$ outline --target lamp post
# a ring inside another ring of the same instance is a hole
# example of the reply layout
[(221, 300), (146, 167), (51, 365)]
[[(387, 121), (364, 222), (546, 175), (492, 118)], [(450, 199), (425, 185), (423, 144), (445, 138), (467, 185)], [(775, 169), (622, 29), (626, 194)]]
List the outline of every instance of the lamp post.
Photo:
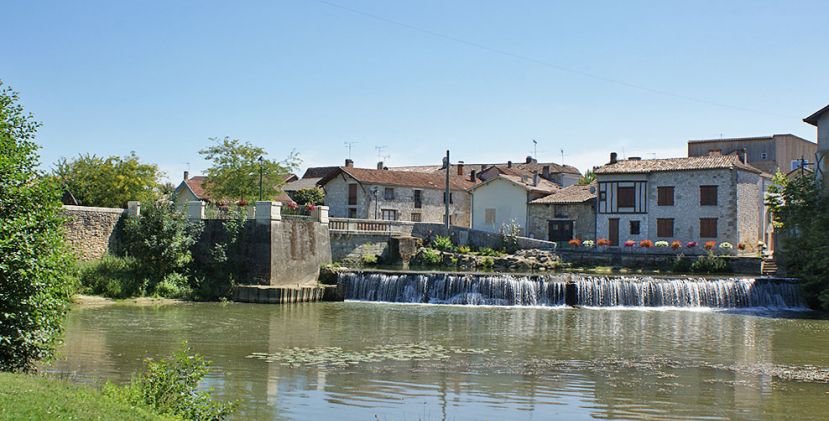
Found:
[(263, 201), (263, 156), (259, 155), (261, 156), (258, 158), (259, 166), (259, 201)]
[(370, 190), (371, 193), (374, 199), (375, 205), (374, 219), (377, 220), (378, 218), (378, 214), (379, 202), (378, 195), (379, 189), (377, 186), (373, 186)]

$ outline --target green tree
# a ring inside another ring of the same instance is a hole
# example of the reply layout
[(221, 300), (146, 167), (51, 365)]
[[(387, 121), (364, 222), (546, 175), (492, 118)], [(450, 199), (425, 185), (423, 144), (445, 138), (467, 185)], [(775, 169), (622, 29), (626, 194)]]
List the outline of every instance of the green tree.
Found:
[(829, 310), (829, 240), (829, 196), (821, 194), (821, 189), (814, 177), (808, 173), (789, 179), (778, 172), (773, 181), (773, 185), (769, 189), (766, 200), (772, 211), (776, 228), (778, 232), (778, 238), (782, 239), (782, 246), (774, 252), (779, 253), (789, 274), (800, 279), (805, 298), (811, 307)]
[(309, 204), (320, 205), (324, 204), (325, 194), (324, 190), (318, 187), (311, 187), (313, 188), (301, 189), (296, 191), (290, 194), (291, 197), (297, 204), (302, 205)]
[(71, 192), (81, 205), (88, 206), (115, 207), (126, 207), (128, 201), (134, 200), (141, 201), (150, 201), (161, 195), (162, 191), (159, 181), (161, 174), (155, 164), (141, 163), (137, 154), (133, 152), (125, 157), (111, 156), (106, 158), (88, 154), (82, 155), (70, 160), (63, 158), (56, 163), (54, 174), (62, 185)]
[(577, 184), (580, 185), (585, 186), (590, 184), (594, 181), (596, 177), (594, 172), (591, 170), (587, 170), (583, 176), (581, 176)]
[(17, 93), (0, 83), (0, 371), (27, 371), (32, 369), (35, 362), (51, 356), (62, 329), (62, 323), (71, 293), (71, 284), (67, 275), (72, 264), (72, 259), (64, 246), (62, 229), (64, 221), (61, 215), (60, 190), (53, 179), (41, 177), (37, 170), (39, 158), (34, 140), (39, 123), (29, 114), (25, 114)]
[[(206, 191), (215, 200), (237, 200), (252, 201), (259, 198), (259, 184), (260, 164), (262, 173), (263, 199), (272, 199), (279, 193), (287, 175), (298, 166), (299, 162), (297, 155), (292, 153), (286, 160), (280, 162), (272, 160), (264, 159), (267, 154), (263, 148), (256, 146), (250, 143), (227, 137), (222, 139), (210, 138), (216, 144), (198, 152), (207, 159), (212, 162), (212, 166), (208, 169), (205, 184)], [(261, 164), (259, 157), (263, 157)]]

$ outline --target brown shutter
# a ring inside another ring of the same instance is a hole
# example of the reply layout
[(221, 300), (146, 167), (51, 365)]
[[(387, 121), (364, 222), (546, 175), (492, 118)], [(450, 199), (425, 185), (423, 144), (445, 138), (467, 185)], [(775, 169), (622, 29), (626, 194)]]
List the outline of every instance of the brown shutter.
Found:
[(657, 202), (658, 206), (674, 206), (674, 186), (664, 186), (662, 187), (658, 187), (658, 200)]
[(705, 238), (716, 238), (718, 235), (717, 225), (718, 219), (716, 218), (700, 218), (700, 237)]
[(357, 205), (357, 184), (349, 184), (348, 187), (348, 204), (354, 206), (352, 205)]
[(674, 229), (674, 219), (670, 218), (664, 218), (666, 219), (658, 218), (657, 221), (657, 237), (668, 238), (673, 237)]
[(718, 186), (715, 185), (711, 186), (700, 186), (700, 206), (716, 206), (718, 203), (717, 196)]
[(617, 206), (621, 208), (631, 208), (635, 207), (635, 187), (617, 187)]

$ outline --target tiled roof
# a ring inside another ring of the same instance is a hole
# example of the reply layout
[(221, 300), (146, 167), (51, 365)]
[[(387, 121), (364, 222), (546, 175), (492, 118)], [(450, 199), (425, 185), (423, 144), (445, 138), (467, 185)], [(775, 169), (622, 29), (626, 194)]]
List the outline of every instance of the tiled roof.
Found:
[[(537, 171), (540, 175), (543, 171), (543, 167), (548, 166), (550, 174), (563, 173), (569, 173), (579, 175), (581, 174), (577, 168), (567, 165), (562, 165), (550, 162), (551, 163), (530, 162), (532, 163), (520, 162), (513, 162), (511, 168), (528, 172)], [(431, 172), (440, 172), (444, 171), (444, 167), (440, 165), (423, 165), (419, 166), (413, 166), (391, 167), (388, 169), (397, 171), (420, 172), (430, 173)], [(482, 164), (468, 163), (464, 163), (464, 172), (467, 176), (473, 169), (477, 172), (482, 172), (494, 167), (503, 168), (508, 168), (508, 163), (488, 163)], [(450, 170), (452, 174), (457, 174), (457, 164), (452, 164)]]
[(499, 177), (507, 179), (529, 191), (538, 192), (552, 192), (560, 189), (558, 185), (549, 181), (539, 177), (538, 184), (533, 186), (533, 176), (525, 176), (505, 175), (501, 174)]
[(588, 185), (572, 185), (554, 192), (549, 195), (532, 201), (531, 204), (557, 204), (578, 203), (582, 203), (596, 198), (596, 193), (589, 191), (592, 187), (595, 192), (596, 184), (595, 182)]
[(735, 168), (760, 174), (763, 172), (749, 165), (742, 163), (737, 156), (731, 155), (717, 155), (711, 156), (676, 158), (641, 160), (620, 160), (613, 164), (608, 164), (599, 168), (594, 172), (597, 174), (629, 174), (674, 171), (701, 170), (714, 169), (731, 169)]
[(316, 187), (317, 183), (323, 178), (316, 177), (314, 178), (304, 178), (286, 183), (281, 190), (285, 191), (294, 191), (313, 188)]
[[(444, 189), (445, 183), (445, 175), (438, 173), (424, 173), (408, 171), (382, 170), (347, 167), (339, 167), (336, 172), (331, 173), (318, 182), (322, 185), (328, 182), (341, 172), (348, 174), (361, 183), (394, 186), (417, 187), (427, 189)], [(450, 190), (465, 190), (475, 184), (462, 176), (450, 176)]]
[(303, 178), (322, 178), (326, 176), (330, 173), (337, 170), (340, 167), (334, 166), (329, 166), (325, 167), (308, 167), (302, 177)]
[(210, 200), (204, 189), (204, 183), (207, 177), (205, 176), (194, 176), (184, 181), (187, 185), (196, 196), (199, 200)]

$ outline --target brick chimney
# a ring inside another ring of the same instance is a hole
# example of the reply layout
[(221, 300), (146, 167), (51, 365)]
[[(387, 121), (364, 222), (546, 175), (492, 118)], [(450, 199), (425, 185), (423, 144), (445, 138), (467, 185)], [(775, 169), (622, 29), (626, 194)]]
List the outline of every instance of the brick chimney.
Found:
[(610, 160), (609, 164), (614, 164), (617, 162), (617, 158), (618, 156), (616, 152), (611, 152), (610, 155)]
[(535, 172), (533, 172), (533, 186), (536, 187), (538, 186), (539, 182), (539, 175), (537, 171)]
[(186, 181), (189, 179), (189, 171), (184, 171), (183, 176), (183, 180)]
[(477, 171), (473, 169), (470, 174), (470, 181), (474, 183), (477, 181)]
[(384, 168), (384, 164), (383, 161), (379, 161), (377, 164), (376, 169), (381, 170), (385, 169)]
[(536, 163), (537, 161), (531, 156), (527, 156), (525, 162), (527, 164)]
[(507, 164), (507, 168), (512, 168), (512, 163), (513, 165), (512, 161), (508, 161)]
[(464, 162), (459, 160), (456, 166), (457, 168), (457, 174), (458, 176), (462, 176), (465, 175), (464, 170)]
[(351, 159), (346, 159), (345, 162), (345, 167), (349, 168), (353, 168), (354, 164), (353, 160)]

